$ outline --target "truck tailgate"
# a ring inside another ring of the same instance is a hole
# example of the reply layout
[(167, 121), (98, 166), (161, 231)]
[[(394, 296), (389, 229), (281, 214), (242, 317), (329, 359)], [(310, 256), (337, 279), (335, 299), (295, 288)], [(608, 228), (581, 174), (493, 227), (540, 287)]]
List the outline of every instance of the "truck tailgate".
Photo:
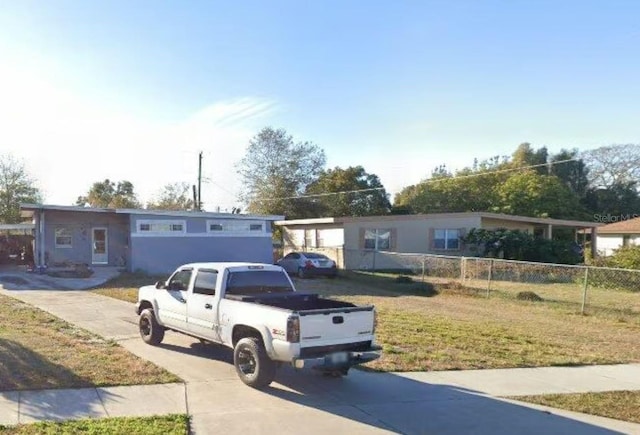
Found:
[(300, 347), (322, 346), (371, 340), (373, 332), (374, 316), (373, 306), (364, 306), (360, 307), (351, 307), (313, 310), (299, 311), (300, 321)]

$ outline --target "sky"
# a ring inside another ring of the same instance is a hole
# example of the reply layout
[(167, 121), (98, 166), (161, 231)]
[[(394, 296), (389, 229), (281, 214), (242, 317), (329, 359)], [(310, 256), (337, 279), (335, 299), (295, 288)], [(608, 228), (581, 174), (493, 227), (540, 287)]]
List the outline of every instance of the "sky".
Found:
[(640, 142), (640, 1), (520, 1), (449, 0), (387, 1), (198, 1), (140, 0), (134, 1), (0, 0), (0, 153), (21, 159), (42, 190), (46, 204), (70, 205), (97, 180), (130, 180), (143, 203), (154, 198), (167, 182), (196, 183), (199, 151), (203, 151), (203, 203), (207, 211), (226, 210), (241, 205), (237, 197), (242, 187), (235, 165), (244, 155), (249, 140), (264, 126), (284, 128), (297, 140), (314, 142), (327, 153), (327, 167), (362, 165), (367, 172), (377, 174), (391, 195), (429, 176), (433, 168), (443, 163), (454, 169), (473, 164), (473, 160), (511, 154), (522, 141), (554, 152), (564, 148), (592, 149), (605, 145)]

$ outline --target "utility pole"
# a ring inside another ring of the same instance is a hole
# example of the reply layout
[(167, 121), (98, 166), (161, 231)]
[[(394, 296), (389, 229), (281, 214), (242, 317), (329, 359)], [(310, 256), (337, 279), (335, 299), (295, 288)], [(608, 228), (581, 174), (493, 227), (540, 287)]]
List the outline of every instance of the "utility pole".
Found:
[(198, 175), (198, 179), (197, 200), (197, 209), (198, 211), (202, 211), (201, 193), (202, 171), (202, 160), (203, 154), (202, 150), (199, 154)]

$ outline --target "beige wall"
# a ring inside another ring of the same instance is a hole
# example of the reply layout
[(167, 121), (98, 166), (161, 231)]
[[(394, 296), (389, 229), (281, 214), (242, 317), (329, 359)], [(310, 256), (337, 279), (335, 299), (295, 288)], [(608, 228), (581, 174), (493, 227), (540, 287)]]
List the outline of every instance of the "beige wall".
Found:
[[(427, 253), (447, 255), (463, 255), (465, 250), (437, 250), (431, 249), (430, 235), (434, 229), (463, 229), (463, 234), (472, 228), (480, 226), (480, 218), (476, 216), (463, 216), (461, 217), (433, 218), (412, 220), (406, 219), (393, 220), (388, 218), (377, 221), (373, 220), (364, 222), (349, 222), (344, 224), (345, 248), (345, 264), (347, 268), (360, 268), (363, 262), (368, 263), (372, 261), (363, 249), (363, 229), (391, 229), (392, 233), (391, 251), (406, 253)], [(387, 265), (375, 264), (379, 268), (395, 268), (399, 265), (394, 264)], [(378, 256), (379, 259), (385, 256)]]
[(486, 218), (482, 218), (482, 224), (481, 228), (489, 230), (493, 230), (497, 229), (502, 228), (510, 230), (517, 230), (526, 231), (533, 234), (534, 225), (529, 223), (523, 222), (511, 221), (496, 219)]

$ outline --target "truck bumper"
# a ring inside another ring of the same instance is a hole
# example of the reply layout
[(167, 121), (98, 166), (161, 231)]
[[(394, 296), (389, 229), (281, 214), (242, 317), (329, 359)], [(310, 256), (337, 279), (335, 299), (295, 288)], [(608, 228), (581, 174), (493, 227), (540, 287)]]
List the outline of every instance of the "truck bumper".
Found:
[(310, 368), (322, 371), (333, 371), (347, 369), (353, 366), (373, 361), (381, 357), (381, 346), (372, 346), (371, 348), (363, 351), (351, 351), (331, 353), (321, 357), (308, 359), (294, 358), (291, 364), (296, 368), (310, 367)]

